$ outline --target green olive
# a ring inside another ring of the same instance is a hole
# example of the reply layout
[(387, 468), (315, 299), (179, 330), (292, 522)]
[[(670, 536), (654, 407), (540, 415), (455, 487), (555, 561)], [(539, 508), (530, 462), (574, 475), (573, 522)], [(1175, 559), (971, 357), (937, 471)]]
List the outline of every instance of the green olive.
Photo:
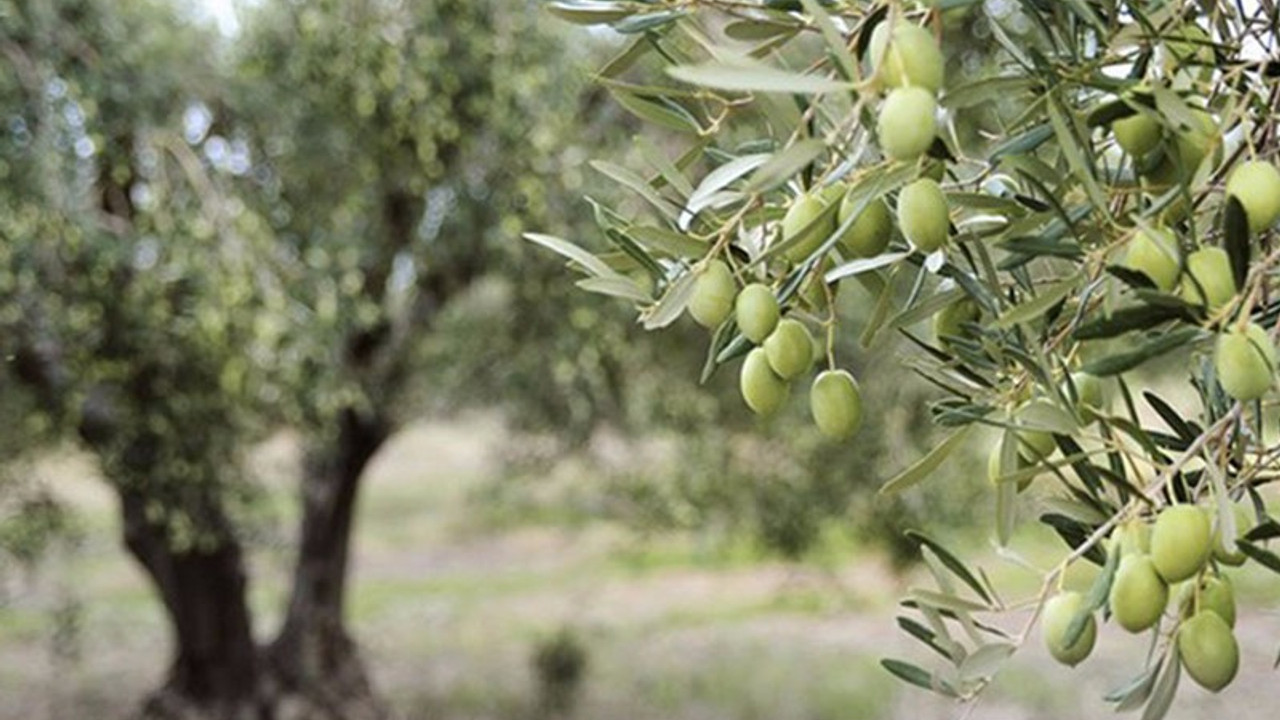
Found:
[(1117, 550), (1123, 555), (1145, 555), (1150, 553), (1151, 541), (1151, 525), (1139, 519), (1129, 521), (1118, 530), (1116, 537)]
[[(1233, 545), (1233, 549), (1228, 550), (1221, 528), (1215, 527), (1213, 539), (1214, 540), (1213, 557), (1219, 563), (1236, 567), (1243, 565), (1247, 558), (1237, 545)], [(1237, 538), (1241, 537), (1251, 529), (1254, 523), (1254, 517), (1239, 503), (1232, 503), (1232, 511), (1235, 517), (1236, 533)]]
[(783, 252), (787, 259), (794, 263), (802, 262), (821, 246), (834, 230), (834, 215), (829, 212), (824, 213), (827, 207), (819, 195), (807, 194), (796, 198), (782, 219), (782, 242), (796, 241)]
[[(1003, 440), (996, 443), (989, 455), (987, 469), (988, 479), (993, 485), (997, 485), (1005, 475), (1013, 475), (1033, 465), (1019, 454), (1014, 454), (1014, 468), (1003, 468)], [(1035, 478), (1027, 477), (1017, 481), (1019, 492), (1025, 490)]]
[(1162, 510), (1155, 521), (1151, 538), (1151, 558), (1159, 575), (1169, 584), (1180, 582), (1192, 577), (1203, 568), (1211, 552), (1211, 528), (1208, 516), (1203, 509), (1195, 505), (1173, 505)]
[(1224, 619), (1215, 612), (1201, 611), (1184, 622), (1177, 632), (1177, 647), (1183, 666), (1196, 682), (1210, 691), (1217, 692), (1229, 685), (1238, 671), (1239, 657), (1238, 645), (1230, 627)]
[(1110, 402), (1109, 381), (1105, 378), (1081, 371), (1071, 373), (1071, 384), (1075, 387), (1077, 406), (1081, 419), (1087, 422), (1092, 422), (1098, 419), (1099, 415), (1106, 412)]
[(736, 293), (736, 285), (730, 269), (723, 261), (713, 260), (706, 265), (694, 281), (693, 293), (688, 305), (689, 312), (700, 325), (709, 328), (713, 328), (721, 324), (731, 313)]
[(1224, 249), (1216, 247), (1204, 247), (1188, 255), (1186, 261), (1186, 272), (1182, 276), (1179, 288), (1179, 295), (1184, 299), (1194, 304), (1207, 306), (1211, 311), (1219, 310), (1231, 301), (1237, 291), (1229, 257)]
[(747, 356), (742, 366), (740, 376), (740, 391), (745, 402), (752, 411), (763, 416), (772, 415), (786, 400), (789, 393), (789, 385), (781, 378), (776, 375), (770, 367), (765, 352), (762, 348), (754, 348)]
[(882, 22), (874, 28), (868, 47), (868, 58), (876, 68), (878, 79), (889, 87), (916, 86), (935, 93), (942, 87), (944, 71), (944, 57), (932, 33), (921, 27), (907, 22), (900, 22), (893, 26), (891, 34), (889, 22)]
[(1250, 401), (1261, 397), (1271, 388), (1276, 361), (1275, 347), (1263, 328), (1255, 323), (1249, 323), (1243, 331), (1233, 326), (1219, 335), (1215, 346), (1214, 363), (1219, 383), (1227, 394), (1237, 400)]
[(1236, 622), (1236, 606), (1233, 585), (1226, 575), (1209, 575), (1199, 582), (1185, 583), (1181, 591), (1179, 601), (1183, 617), (1190, 617), (1201, 610), (1217, 613), (1233, 629)]
[(1110, 590), (1109, 601), (1113, 616), (1122, 627), (1130, 632), (1142, 632), (1158, 622), (1167, 604), (1168, 598), (1168, 588), (1157, 572), (1149, 556), (1141, 554), (1129, 554), (1121, 559)]
[(763, 346), (769, 365), (777, 375), (784, 379), (789, 380), (808, 370), (812, 366), (814, 349), (812, 337), (808, 330), (800, 321), (791, 318), (781, 319), (771, 334), (765, 339)]
[(1177, 240), (1171, 232), (1161, 229), (1150, 232), (1141, 230), (1127, 242), (1123, 266), (1131, 270), (1141, 273), (1151, 280), (1158, 289), (1168, 292), (1174, 288), (1180, 271), (1180, 255)]
[(1269, 228), (1280, 218), (1280, 170), (1270, 163), (1259, 161), (1250, 161), (1239, 164), (1229, 176), (1226, 185), (1226, 195), (1235, 197), (1241, 204), (1245, 212), (1251, 233), (1257, 233)]
[(1147, 112), (1139, 111), (1132, 115), (1113, 122), (1111, 128), (1118, 145), (1133, 157), (1144, 157), (1156, 149), (1160, 144), (1162, 127), (1159, 121)]
[(936, 132), (936, 100), (930, 92), (918, 87), (901, 87), (890, 92), (883, 102), (877, 122), (877, 131), (881, 148), (885, 155), (894, 160), (911, 161), (920, 157), (932, 145)]
[(980, 317), (980, 311), (977, 305), (971, 298), (965, 297), (939, 310), (933, 317), (932, 326), (936, 340), (940, 346), (947, 348), (951, 347), (950, 339), (968, 337), (972, 334), (965, 329), (965, 324), (977, 322)]
[(862, 418), (862, 404), (857, 382), (851, 374), (843, 370), (828, 370), (819, 374), (813, 382), (810, 393), (810, 403), (812, 415), (819, 430), (828, 436), (837, 439), (843, 439), (856, 433), (861, 426)]
[[(1051, 455), (1057, 450), (1057, 445), (1052, 433), (1046, 430), (1025, 427), (1016, 431), (1019, 442), (1018, 452), (1027, 461), (1036, 462)], [(1017, 416), (1020, 424), (1029, 424), (1035, 416), (1043, 412), (1052, 412), (1056, 407), (1051, 401), (1044, 399), (1037, 399), (1028, 403), (1017, 411)]]
[(1045, 604), (1041, 621), (1041, 633), (1046, 646), (1052, 656), (1061, 663), (1074, 666), (1088, 657), (1094, 646), (1096, 639), (1096, 621), (1091, 614), (1087, 619), (1083, 631), (1073, 644), (1069, 646), (1065, 645), (1066, 634), (1074, 618), (1084, 606), (1084, 598), (1082, 593), (1072, 591), (1062, 593), (1048, 600)]
[(898, 224), (904, 236), (921, 252), (930, 253), (940, 248), (946, 243), (949, 233), (949, 212), (946, 197), (937, 183), (930, 178), (921, 178), (902, 188), (899, 193), (897, 210)]
[[(838, 241), (842, 250), (850, 257), (872, 257), (883, 253), (888, 245), (892, 231), (892, 216), (888, 206), (881, 198), (870, 202)], [(841, 202), (837, 218), (837, 226), (843, 226), (854, 211), (856, 203), (851, 193)]]
[(754, 283), (742, 289), (735, 300), (735, 317), (739, 328), (745, 337), (758, 345), (772, 332), (780, 317), (779, 307), (773, 292), (764, 284)]

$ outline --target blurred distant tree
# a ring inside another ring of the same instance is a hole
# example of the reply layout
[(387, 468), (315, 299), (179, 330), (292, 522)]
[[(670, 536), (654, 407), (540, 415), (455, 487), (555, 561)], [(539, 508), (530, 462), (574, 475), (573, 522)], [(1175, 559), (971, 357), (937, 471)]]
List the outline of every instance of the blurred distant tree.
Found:
[[(404, 417), (409, 380), (423, 356), (415, 350), (441, 311), (482, 273), (528, 253), (510, 240), (531, 218), (543, 223), (563, 169), (558, 132), (570, 125), (576, 94), (556, 70), (568, 56), (522, 7), (495, 2), (261, 4), (251, 12), (228, 69), (216, 63), (226, 50), (159, 1), (41, 0), (0, 6), (0, 53), (9, 71), (0, 80), (6, 134), (1, 139), (0, 348), (4, 415), (22, 418), (23, 448), (73, 432), (94, 452), (121, 498), (126, 544), (153, 580), (174, 625), (176, 656), (169, 680), (145, 707), (157, 717), (377, 717), (384, 716), (342, 621), (356, 491), (367, 463)], [(281, 421), (303, 427), (308, 438), (298, 559), (285, 623), (263, 656), (254, 643), (239, 530), (255, 495), (240, 475), (239, 451), (257, 432)]]

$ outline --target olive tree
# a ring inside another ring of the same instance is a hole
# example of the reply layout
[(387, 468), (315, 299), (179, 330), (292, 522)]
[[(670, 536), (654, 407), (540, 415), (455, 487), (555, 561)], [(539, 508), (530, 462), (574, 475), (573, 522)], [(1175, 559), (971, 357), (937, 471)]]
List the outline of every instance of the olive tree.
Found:
[[(163, 686), (144, 703), (143, 714), (156, 717), (381, 717), (389, 711), (371, 686), (345, 623), (345, 600), (357, 491), (369, 459), (414, 408), (403, 402), (438, 314), (478, 276), (511, 262), (508, 238), (533, 219), (544, 222), (565, 168), (555, 138), (574, 114), (572, 86), (556, 82), (556, 68), (568, 60), (537, 16), (500, 3), (260, 3), (246, 17), (246, 31), (230, 46), (184, 20), (175, 5), (153, 1), (41, 0), (0, 4), (0, 92), (6, 133), (0, 138), (0, 260), (0, 409), (23, 430), (4, 439), (27, 455), (65, 437), (78, 438), (94, 455), (120, 502), (124, 543), (152, 582), (173, 630), (174, 659)], [(246, 535), (256, 527), (260, 490), (245, 475), (241, 455), (249, 443), (281, 424), (301, 428), (308, 439), (295, 566), (284, 623), (263, 651), (247, 599)]]
[[(1127, 633), (1151, 649), (1145, 669), (1107, 697), (1121, 708), (1146, 707), (1146, 718), (1163, 716), (1183, 674), (1214, 692), (1229, 686), (1239, 666), (1230, 568), (1245, 564), (1280, 572), (1280, 558), (1266, 545), (1280, 530), (1264, 490), (1277, 476), (1274, 438), (1277, 253), (1270, 228), (1280, 219), (1273, 53), (1275, 3), (1073, 0), (1066, 2), (715, 0), (676, 3), (617, 0), (555, 0), (546, 8), (571, 23), (608, 27), (633, 39), (597, 76), (625, 108), (663, 131), (668, 140), (648, 175), (608, 159), (594, 165), (636, 198), (625, 206), (596, 208), (595, 220), (611, 247), (534, 233), (525, 238), (566, 258), (584, 290), (630, 301), (648, 330), (668, 329), (687, 315), (710, 334), (703, 377), (736, 372), (746, 412), (769, 418), (799, 395), (831, 442), (857, 443), (864, 418), (859, 381), (847, 370), (864, 350), (838, 353), (840, 337), (856, 336), (864, 349), (898, 334), (908, 341), (901, 360), (939, 393), (928, 412), (945, 434), (916, 461), (882, 482), (883, 496), (908, 493), (945, 470), (959, 449), (993, 435), (988, 474), (993, 538), (1005, 553), (1029, 515), (1058, 534), (1066, 546), (1031, 597), (1007, 598), (981, 572), (928, 535), (914, 535), (937, 587), (913, 589), (903, 603), (902, 628), (942, 658), (932, 669), (889, 658), (884, 667), (905, 681), (962, 701), (977, 697), (1008, 657), (1038, 631), (1053, 657), (1071, 666), (1087, 658), (1099, 632)], [(1174, 368), (1187, 383), (1182, 391), (1159, 390), (1151, 368)], [(870, 309), (855, 326), (836, 307), (851, 292)], [(1066, 587), (1065, 577), (1089, 565), (1097, 578), (1081, 593)], [(1028, 608), (1025, 621), (1010, 630), (999, 618)]]

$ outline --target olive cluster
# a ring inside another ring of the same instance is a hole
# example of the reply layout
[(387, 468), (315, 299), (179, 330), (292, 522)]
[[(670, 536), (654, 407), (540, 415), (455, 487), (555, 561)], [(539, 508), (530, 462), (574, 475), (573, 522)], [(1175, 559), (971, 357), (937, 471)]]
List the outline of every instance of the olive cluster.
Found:
[[(1176, 291), (1186, 301), (1206, 308), (1211, 314), (1222, 314), (1231, 310), (1239, 294), (1228, 255), (1224, 249), (1214, 246), (1200, 247), (1183, 258), (1179, 241), (1172, 231), (1164, 228), (1139, 229), (1125, 244), (1122, 266), (1145, 275), (1158, 289), (1168, 292)], [(1247, 320), (1247, 314), (1242, 313), (1240, 322), (1230, 323), (1223, 329), (1215, 345), (1214, 360), (1220, 384), (1231, 397), (1244, 401), (1258, 399), (1272, 387), (1276, 361), (1274, 345), (1260, 326)], [(1235, 167), (1226, 184), (1226, 195), (1236, 199), (1244, 211), (1251, 232), (1262, 232), (1280, 220), (1280, 170), (1266, 162), (1250, 161)], [(1115, 129), (1117, 139), (1126, 137)]]
[[(1233, 586), (1221, 567), (1242, 565), (1246, 557), (1237, 549), (1227, 549), (1220, 532), (1215, 531), (1207, 510), (1197, 505), (1175, 505), (1164, 508), (1151, 524), (1138, 518), (1118, 528), (1111, 536), (1108, 550), (1119, 557), (1106, 604), (1111, 616), (1124, 630), (1135, 634), (1156, 627), (1172, 604), (1176, 626), (1170, 636), (1182, 665), (1199, 685), (1216, 692), (1230, 684), (1238, 671), (1239, 649), (1233, 632), (1236, 610)], [(1096, 621), (1080, 592), (1062, 592), (1045, 603), (1041, 634), (1052, 657), (1074, 667), (1091, 653), (1097, 636)], [(1072, 623), (1082, 614), (1085, 618), (1083, 629), (1073, 638), (1068, 636)], [(1236, 517), (1241, 525), (1248, 519), (1241, 510)], [(1177, 594), (1170, 589), (1180, 584)]]
[[(723, 261), (713, 260), (707, 264), (696, 280), (688, 309), (696, 321), (709, 328), (717, 327), (732, 315), (744, 337), (756, 345), (747, 355), (740, 372), (740, 390), (745, 402), (754, 413), (767, 416), (777, 411), (789, 396), (791, 382), (810, 371), (816, 360), (823, 354), (806, 326), (796, 318), (784, 317), (776, 296), (768, 286), (760, 283), (750, 283), (739, 291), (731, 270)], [(862, 404), (858, 385), (852, 374), (844, 370), (829, 369), (819, 373), (810, 387), (810, 406), (815, 423), (824, 434), (834, 438), (844, 438), (855, 434), (862, 423)]]

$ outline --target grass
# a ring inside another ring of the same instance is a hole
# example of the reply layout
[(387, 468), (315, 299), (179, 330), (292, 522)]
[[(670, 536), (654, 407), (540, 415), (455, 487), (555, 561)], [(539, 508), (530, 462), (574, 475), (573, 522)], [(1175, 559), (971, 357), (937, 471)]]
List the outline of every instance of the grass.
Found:
[[(766, 559), (751, 539), (715, 533), (657, 533), (640, 538), (612, 523), (547, 512), (516, 522), (494, 507), (477, 514), (477, 499), (499, 470), (488, 458), (504, 438), (482, 417), (457, 426), (414, 427), (378, 457), (366, 488), (355, 549), (350, 618), (378, 685), (406, 719), (536, 718), (539, 686), (530, 662), (539, 644), (562, 627), (571, 629), (587, 651), (588, 665), (575, 718), (646, 720), (821, 720), (953, 717), (953, 703), (895, 682), (877, 664), (886, 654), (933, 667), (936, 660), (895, 629), (896, 600), (907, 586), (933, 586), (923, 569), (895, 579), (883, 558), (862, 548), (845, 527), (829, 525), (805, 564)], [(168, 654), (166, 622), (144, 578), (120, 550), (113, 505), (78, 480), (54, 483), (81, 511), (86, 541), (28, 583), (10, 579), (11, 601), (0, 612), (0, 717), (64, 718), (120, 716), (161, 679)], [(1035, 635), (997, 680), (974, 717), (1092, 718), (1110, 712), (1099, 696), (1141, 669), (1146, 642), (1104, 624), (1096, 657), (1070, 672), (1050, 662)], [(1189, 687), (1171, 718), (1208, 717), (1230, 707), (1235, 720), (1267, 718), (1266, 704), (1249, 701), (1249, 688), (1268, 688), (1280, 619), (1256, 612), (1241, 621), (1246, 656), (1241, 686), (1216, 697)], [(259, 635), (268, 636), (280, 618), (290, 557), (277, 543), (254, 544), (251, 595)], [(1040, 588), (1040, 574), (998, 558), (981, 532), (936, 532), (935, 537), (988, 571), (1007, 601), (1031, 596)], [(55, 658), (49, 643), (57, 601), (69, 592), (83, 603), (78, 625), (79, 661)], [(1048, 568), (1064, 553), (1060, 540), (1046, 530), (1020, 532), (1013, 546), (1034, 568)], [(1262, 602), (1274, 595), (1274, 575), (1236, 573), (1242, 600)], [(286, 508), (295, 489), (279, 479), (266, 483), (269, 502)], [(1025, 616), (994, 618), (1005, 627), (1019, 628)], [(591, 488), (580, 478), (577, 494)]]

